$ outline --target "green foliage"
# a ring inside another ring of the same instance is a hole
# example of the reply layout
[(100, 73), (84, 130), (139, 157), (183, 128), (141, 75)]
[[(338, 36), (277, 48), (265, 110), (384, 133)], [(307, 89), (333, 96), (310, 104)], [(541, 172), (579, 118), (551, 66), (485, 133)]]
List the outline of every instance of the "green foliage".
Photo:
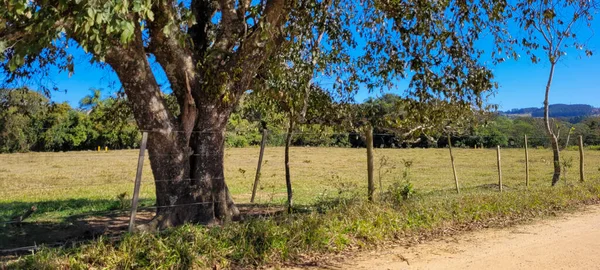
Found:
[[(496, 124), (496, 122), (493, 122), (489, 124), (484, 128), (480, 128), (477, 133), (476, 131), (476, 136), (484, 137), (479, 144), (487, 148), (490, 148), (498, 146), (505, 147), (508, 145), (508, 138), (505, 134), (501, 129), (501, 124)], [(501, 123), (502, 118), (499, 118)]]
[[(141, 137), (126, 98), (120, 96), (103, 98), (100, 90), (92, 89), (89, 95), (81, 100), (79, 109), (72, 108), (66, 103), (52, 103), (40, 93), (25, 89), (0, 89), (0, 98), (0, 152), (92, 150), (99, 146), (114, 149), (137, 148)], [(314, 99), (326, 99), (317, 102), (321, 104), (308, 107), (305, 122), (297, 126), (292, 137), (292, 146), (364, 146), (364, 139), (360, 136), (347, 135), (366, 121), (375, 126), (374, 144), (378, 147), (398, 147), (402, 146), (427, 147), (443, 147), (447, 144), (445, 135), (439, 133), (439, 127), (414, 129), (415, 122), (406, 122), (405, 101), (398, 96), (390, 94), (370, 99), (363, 103), (351, 105), (333, 102), (327, 94), (314, 90), (308, 104)], [(465, 129), (461, 135), (452, 136), (453, 147), (494, 147), (498, 145), (505, 147), (523, 147), (524, 135), (528, 136), (529, 146), (534, 147), (540, 146), (549, 147), (541, 119), (528, 117), (507, 118), (501, 115), (486, 118), (473, 128)], [(271, 146), (281, 146), (285, 144), (287, 121), (286, 113), (275, 110), (267, 110), (253, 93), (246, 95), (229, 118), (226, 135), (226, 145), (230, 147), (242, 147), (259, 145), (262, 137), (261, 120), (266, 123), (268, 130), (267, 144)], [(571, 145), (581, 135), (586, 146), (600, 145), (600, 117), (588, 117), (575, 124), (555, 119), (555, 123), (564, 133), (571, 132)], [(178, 106), (173, 95), (165, 95), (171, 110), (176, 113)], [(561, 137), (560, 145), (565, 145), (566, 135)]]
[(3, 109), (0, 113), (0, 152), (53, 151), (66, 151), (71, 150), (94, 149), (98, 146), (114, 149), (131, 148), (137, 146), (140, 136), (130, 111), (123, 100), (114, 98), (100, 99), (100, 90), (93, 90), (91, 95), (81, 101), (82, 110), (75, 109), (66, 103), (52, 103), (40, 94), (34, 91), (26, 89), (0, 89), (0, 98)]
[(416, 193), (415, 188), (413, 184), (410, 179), (410, 171), (414, 161), (403, 159), (403, 165), (402, 180), (397, 180), (388, 188), (388, 192), (385, 194), (383, 199), (393, 202), (395, 204), (401, 204), (402, 202), (412, 198)]
[(43, 123), (48, 111), (48, 101), (45, 97), (38, 93), (27, 89), (0, 89), (0, 152), (25, 152), (30, 150), (35, 147), (38, 140), (43, 132)]
[(562, 173), (563, 179), (565, 182), (566, 183), (568, 179), (567, 176), (568, 171), (573, 167), (573, 157), (563, 157), (565, 156), (561, 157), (560, 166), (561, 166), (563, 170)]

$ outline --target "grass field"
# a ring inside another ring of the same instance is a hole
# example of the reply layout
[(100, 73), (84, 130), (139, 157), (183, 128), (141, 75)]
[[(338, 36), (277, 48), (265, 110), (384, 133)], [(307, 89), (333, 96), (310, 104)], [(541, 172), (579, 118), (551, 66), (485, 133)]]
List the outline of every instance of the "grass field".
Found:
[[(135, 149), (122, 151), (96, 152), (92, 151), (78, 152), (8, 154), (0, 155), (0, 221), (5, 221), (35, 204), (39, 209), (30, 219), (34, 221), (44, 221), (59, 222), (69, 215), (119, 208), (118, 195), (126, 192), (128, 198), (132, 192), (138, 153)], [(347, 191), (357, 192), (366, 195), (366, 149), (300, 147), (291, 149), (291, 167), (296, 202), (300, 204), (310, 204), (321, 198)], [(380, 170), (384, 191), (393, 181), (402, 181), (403, 160), (413, 161), (410, 173), (410, 179), (418, 193), (441, 192), (454, 192), (454, 182), (447, 149), (375, 149), (375, 181), (378, 189)], [(496, 149), (454, 149), (459, 181), (463, 191), (469, 192), (498, 182)], [(258, 148), (231, 148), (226, 150), (226, 180), (237, 203), (245, 203), (249, 201), (258, 155)], [(257, 203), (283, 204), (285, 198), (285, 188), (283, 158), (283, 148), (266, 148)], [(524, 189), (525, 170), (523, 149), (502, 149), (503, 183), (509, 188)], [(532, 187), (549, 185), (552, 172), (550, 150), (540, 149), (530, 149), (530, 181)], [(154, 189), (149, 163), (146, 158), (141, 195), (144, 205), (153, 205)], [(586, 155), (586, 174), (588, 179), (600, 179), (600, 151), (587, 150)], [(579, 154), (575, 151), (562, 151), (563, 157), (572, 158), (573, 167), (567, 172), (568, 181), (578, 181)], [(388, 159), (387, 165), (380, 166), (382, 156)]]
[[(588, 150), (586, 154), (587, 184), (578, 184), (578, 151), (563, 151), (563, 156), (573, 160), (566, 185), (564, 180), (556, 187), (550, 187), (551, 168), (551, 151), (540, 149), (530, 150), (531, 187), (526, 190), (523, 149), (506, 149), (502, 151), (503, 180), (506, 192), (497, 192), (496, 150), (486, 149), (458, 149), (454, 151), (462, 194), (455, 194), (448, 149), (377, 149), (375, 153), (375, 182), (379, 186), (380, 161), (384, 156), (389, 162), (381, 168), (384, 190), (394, 182), (403, 181), (404, 161), (413, 161), (409, 177), (417, 194), (409, 199), (366, 201), (366, 149), (330, 148), (292, 148), (292, 170), (296, 202), (310, 207), (291, 215), (278, 214), (270, 218), (253, 218), (214, 228), (188, 225), (156, 234), (141, 233), (127, 234), (116, 238), (100, 236), (94, 240), (89, 239), (106, 233), (95, 234), (92, 229), (114, 222), (126, 226), (126, 212), (112, 216), (101, 212), (121, 208), (117, 196), (125, 192), (132, 193), (138, 151), (42, 153), (0, 155), (0, 218), (5, 221), (34, 205), (39, 209), (21, 226), (0, 225), (0, 249), (43, 243), (55, 243), (64, 238), (73, 247), (43, 249), (34, 255), (19, 257), (0, 257), (0, 269), (4, 258), (8, 258), (7, 269), (82, 269), (91, 268), (122, 269), (201, 269), (219, 267), (245, 268), (280, 264), (284, 262), (300, 262), (350, 249), (367, 248), (393, 241), (403, 243), (490, 226), (503, 226), (550, 215), (600, 201), (600, 151)], [(258, 155), (258, 148), (226, 149), (226, 177), (236, 203), (248, 203)], [(267, 148), (257, 206), (283, 205), (285, 196), (283, 148)], [(142, 194), (144, 205), (152, 205), (154, 200), (151, 170), (146, 161)], [(150, 218), (152, 212), (145, 212), (146, 218)]]

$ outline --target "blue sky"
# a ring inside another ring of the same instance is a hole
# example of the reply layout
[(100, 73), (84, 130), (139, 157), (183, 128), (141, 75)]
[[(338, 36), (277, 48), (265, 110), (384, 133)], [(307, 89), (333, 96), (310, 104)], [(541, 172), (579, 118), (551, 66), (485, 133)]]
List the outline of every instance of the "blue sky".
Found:
[[(600, 108), (600, 38), (593, 36), (588, 40), (588, 48), (594, 52), (594, 56), (586, 57), (581, 53), (572, 53), (562, 58), (556, 69), (550, 97), (550, 103), (581, 104), (589, 104)], [(495, 95), (490, 101), (490, 103), (498, 104), (500, 110), (528, 107), (542, 107), (545, 87), (548, 76), (550, 65), (545, 61), (533, 65), (526, 57), (517, 61), (509, 60), (492, 68), (499, 86)], [(80, 48), (72, 52), (79, 61), (75, 67), (75, 73), (70, 77), (65, 73), (55, 73), (50, 79), (54, 81), (59, 89), (67, 90), (64, 92), (53, 92), (51, 98), (55, 101), (60, 102), (67, 101), (73, 106), (78, 106), (79, 100), (89, 93), (91, 88), (102, 88), (104, 95), (109, 95), (115, 92), (120, 85), (116, 76), (110, 68), (103, 68), (89, 63), (89, 57), (85, 56)], [(380, 92), (370, 93), (364, 89), (355, 96), (356, 101), (362, 101), (371, 96), (381, 95)], [(168, 85), (168, 82), (156, 64), (158, 84)], [(600, 22), (596, 19), (592, 28), (597, 32), (600, 28)], [(399, 88), (404, 87), (407, 83), (401, 82)]]

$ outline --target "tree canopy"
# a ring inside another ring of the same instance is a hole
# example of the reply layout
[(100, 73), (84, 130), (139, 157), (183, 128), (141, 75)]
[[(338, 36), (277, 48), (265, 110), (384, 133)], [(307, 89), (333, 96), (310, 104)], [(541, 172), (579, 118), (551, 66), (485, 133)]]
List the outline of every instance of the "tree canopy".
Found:
[[(492, 72), (480, 59), (484, 52), (475, 45), (483, 31), (491, 33), (495, 41), (500, 41), (505, 33), (503, 25), (507, 4), (504, 0), (454, 1), (410, 1), (288, 0), (198, 0), (184, 1), (162, 0), (101, 1), (95, 0), (4, 0), (0, 12), (0, 65), (10, 85), (49, 75), (55, 69), (73, 73), (76, 62), (70, 52), (71, 47), (80, 47), (98, 64), (108, 66), (117, 74), (138, 127), (149, 132), (148, 146), (151, 165), (156, 182), (157, 214), (151, 226), (162, 228), (189, 222), (228, 222), (238, 211), (230, 196), (223, 174), (223, 150), (228, 120), (247, 90), (265, 93), (274, 87), (258, 87), (272, 81), (278, 89), (286, 82), (304, 87), (283, 87), (286, 100), (301, 104), (296, 97), (313, 90), (315, 74), (333, 83), (326, 89), (341, 96), (354, 93), (360, 88), (386, 90), (400, 80), (409, 80), (409, 86), (404, 93), (407, 102), (406, 110), (416, 122), (435, 121), (441, 123), (452, 117), (454, 112), (470, 111), (472, 106), (483, 107), (485, 98), (494, 88)], [(177, 106), (162, 91), (150, 62), (155, 61), (165, 72)], [(447, 110), (448, 106), (461, 110)], [(192, 205), (178, 208), (174, 205)]]

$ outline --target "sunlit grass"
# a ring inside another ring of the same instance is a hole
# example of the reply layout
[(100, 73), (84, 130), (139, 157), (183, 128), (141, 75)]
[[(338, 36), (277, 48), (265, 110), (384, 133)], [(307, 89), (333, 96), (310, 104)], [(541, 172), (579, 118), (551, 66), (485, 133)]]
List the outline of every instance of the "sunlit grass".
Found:
[[(0, 220), (5, 220), (33, 205), (39, 204), (50, 205), (56, 201), (57, 208), (48, 207), (35, 213), (32, 219), (48, 221), (74, 214), (114, 209), (117, 195), (125, 192), (131, 197), (136, 170), (138, 150), (120, 150), (120, 151), (98, 152), (93, 151), (46, 153), (6, 154), (0, 155), (0, 204), (4, 205), (0, 211)], [(321, 197), (338, 193), (343, 189), (354, 188), (359, 196), (366, 196), (366, 149), (305, 147), (294, 147), (291, 151), (291, 164), (295, 201), (299, 204), (311, 204)], [(393, 182), (402, 180), (403, 160), (413, 160), (410, 177), (418, 193), (441, 192), (453, 192), (454, 183), (447, 149), (375, 149), (375, 171), (376, 187), (379, 188), (380, 157), (388, 157), (388, 165), (381, 168), (384, 190)], [(477, 190), (480, 186), (498, 183), (496, 149), (454, 149), (459, 181), (463, 191)], [(231, 148), (226, 150), (225, 172), (227, 181), (237, 203), (249, 202), (259, 152), (259, 148)], [(283, 147), (266, 148), (261, 175), (261, 182), (257, 196), (257, 203), (284, 203), (285, 197)], [(502, 149), (503, 184), (509, 189), (524, 189), (525, 181), (524, 149)], [(546, 149), (529, 149), (531, 188), (549, 186), (552, 173), (551, 151)], [(146, 205), (151, 205), (155, 196), (151, 170), (146, 157), (141, 195)], [(586, 154), (586, 175), (588, 179), (600, 179), (600, 151), (588, 150)], [(573, 158), (573, 167), (568, 170), (568, 181), (578, 181), (578, 151), (562, 151), (563, 157)], [(79, 200), (74, 204), (68, 200), (85, 199), (87, 204)]]

